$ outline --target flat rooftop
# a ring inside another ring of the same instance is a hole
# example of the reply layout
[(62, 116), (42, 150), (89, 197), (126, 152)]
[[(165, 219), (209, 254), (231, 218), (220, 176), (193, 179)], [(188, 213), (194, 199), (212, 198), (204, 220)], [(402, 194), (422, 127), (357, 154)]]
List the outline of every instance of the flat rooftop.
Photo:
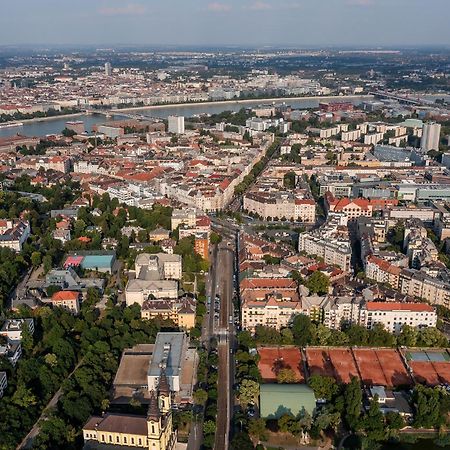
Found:
[(182, 365), (183, 351), (185, 346), (186, 338), (185, 334), (182, 332), (161, 332), (157, 334), (152, 360), (148, 372), (148, 376), (159, 376), (161, 372), (161, 368), (164, 366), (166, 370), (166, 376), (171, 377), (178, 376)]

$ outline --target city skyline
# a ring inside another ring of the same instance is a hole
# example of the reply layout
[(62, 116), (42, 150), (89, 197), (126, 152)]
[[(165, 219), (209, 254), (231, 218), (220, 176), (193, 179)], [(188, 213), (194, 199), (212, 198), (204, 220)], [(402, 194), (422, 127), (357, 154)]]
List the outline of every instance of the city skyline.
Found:
[[(446, 18), (450, 12), (450, 3), (445, 0), (431, 0), (426, 7), (418, 0), (324, 0), (319, 2), (308, 0), (249, 0), (241, 3), (236, 0), (173, 0), (166, 2), (159, 0), (131, 0), (126, 2), (97, 0), (63, 4), (54, 0), (43, 0), (38, 3), (27, 0), (21, 0), (8, 6), (8, 14), (3, 14), (0, 20), (0, 41), (4, 45), (50, 44), (67, 45), (92, 45), (203, 46), (297, 46), (301, 47), (326, 46), (441, 46), (450, 44), (450, 30), (446, 23)], [(15, 32), (20, 22), (20, 33)], [(382, 32), (379, 23), (383, 23)]]

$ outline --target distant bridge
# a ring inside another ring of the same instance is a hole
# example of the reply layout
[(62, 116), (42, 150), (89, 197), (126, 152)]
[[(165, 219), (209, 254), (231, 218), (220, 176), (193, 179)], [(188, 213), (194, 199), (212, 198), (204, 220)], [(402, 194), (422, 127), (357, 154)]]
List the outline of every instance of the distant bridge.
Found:
[(126, 118), (134, 120), (142, 120), (159, 122), (163, 119), (160, 118), (152, 117), (142, 114), (136, 114), (126, 112), (119, 109), (103, 110), (90, 109), (86, 109), (85, 112), (87, 114), (100, 114), (104, 115), (109, 118), (115, 115), (119, 115)]
[(395, 100), (401, 103), (417, 106), (428, 106), (433, 105), (433, 102), (426, 100), (418, 98), (413, 98), (406, 96), (401, 96), (387, 92), (383, 91), (376, 91), (368, 93), (380, 98), (390, 99)]

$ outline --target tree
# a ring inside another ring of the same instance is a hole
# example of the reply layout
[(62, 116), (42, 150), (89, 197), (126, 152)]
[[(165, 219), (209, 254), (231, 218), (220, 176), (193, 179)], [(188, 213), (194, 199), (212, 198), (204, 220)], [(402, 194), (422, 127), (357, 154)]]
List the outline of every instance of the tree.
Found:
[(394, 335), (385, 329), (383, 324), (379, 323), (375, 323), (373, 327), (369, 332), (369, 345), (377, 347), (391, 347), (395, 345), (396, 339)]
[(212, 245), (216, 245), (220, 243), (222, 240), (222, 236), (214, 232), (211, 232), (210, 237), (210, 241)]
[(283, 368), (278, 371), (277, 376), (277, 383), (282, 384), (291, 384), (298, 383), (299, 381), (298, 377), (294, 371), (295, 370), (293, 370), (289, 368)]
[(378, 397), (376, 394), (370, 402), (369, 409), (364, 417), (363, 422), (363, 427), (366, 432), (369, 439), (375, 441), (382, 441), (385, 437), (384, 422), (384, 418), (383, 414), (380, 409), (378, 401)]
[(193, 396), (195, 404), (204, 406), (205, 405), (208, 398), (208, 394), (205, 390), (201, 389), (199, 389), (195, 391)]
[(292, 326), (292, 332), (294, 337), (294, 341), (296, 345), (303, 347), (311, 343), (313, 338), (313, 325), (309, 317), (305, 315), (302, 314), (295, 316)]
[(41, 264), (42, 260), (41, 253), (37, 251), (36, 251), (31, 254), (31, 262), (34, 267), (38, 267)]
[(351, 345), (364, 346), (368, 344), (369, 336), (369, 331), (365, 327), (358, 325), (352, 325), (347, 329), (346, 333), (349, 338), (349, 344)]
[(231, 442), (230, 449), (233, 450), (254, 450), (254, 446), (248, 434), (243, 432), (240, 432), (235, 434)]
[(328, 293), (329, 283), (329, 278), (324, 274), (318, 270), (309, 277), (305, 284), (311, 293), (322, 295)]
[(288, 189), (294, 189), (296, 185), (296, 176), (295, 172), (290, 171), (292, 172), (287, 172), (284, 176), (283, 183), (284, 187)]
[(446, 347), (448, 344), (448, 339), (437, 329), (433, 327), (429, 327), (419, 330), (417, 342), (419, 346), (428, 347)]
[(294, 341), (293, 335), (292, 331), (288, 328), (285, 328), (280, 331), (281, 337), (281, 341), (282, 345), (292, 345)]
[(241, 404), (245, 407), (250, 403), (254, 402), (258, 398), (259, 394), (259, 384), (255, 381), (247, 379), (244, 379), (241, 384), (239, 391), (239, 400)]
[(359, 418), (361, 414), (362, 400), (362, 393), (358, 378), (352, 376), (351, 382), (345, 386), (344, 392), (345, 414), (345, 419), (350, 429), (355, 430), (358, 424)]
[(250, 419), (250, 420), (248, 424), (248, 431), (250, 435), (254, 436), (259, 439), (263, 437), (266, 432), (266, 423), (265, 419), (261, 418), (257, 418), (259, 419)]
[(397, 434), (398, 430), (402, 429), (405, 425), (405, 422), (401, 415), (397, 412), (389, 411), (388, 413), (387, 411), (385, 418), (386, 420), (387, 432), (389, 436), (394, 436)]
[(416, 344), (418, 337), (418, 332), (416, 328), (405, 324), (402, 328), (401, 332), (398, 336), (397, 339), (397, 343), (399, 346), (414, 347)]
[(313, 375), (308, 379), (308, 384), (313, 390), (316, 398), (331, 401), (339, 391), (339, 387), (334, 379), (330, 377), (318, 375)]
[(205, 421), (203, 425), (203, 430), (205, 434), (214, 434), (216, 431), (216, 424), (214, 421), (210, 420), (206, 421)]

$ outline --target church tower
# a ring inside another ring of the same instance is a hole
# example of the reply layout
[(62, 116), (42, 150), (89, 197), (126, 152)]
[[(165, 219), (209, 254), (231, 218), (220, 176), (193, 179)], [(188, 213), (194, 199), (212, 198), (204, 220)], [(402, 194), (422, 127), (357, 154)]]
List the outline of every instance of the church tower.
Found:
[(149, 448), (157, 450), (161, 449), (160, 445), (162, 430), (162, 422), (161, 413), (159, 408), (157, 399), (154, 391), (152, 391), (149, 404), (147, 418), (147, 422), (148, 438)]
[(171, 393), (169, 382), (164, 369), (163, 369), (160, 376), (159, 380), (158, 391), (158, 397), (160, 410), (162, 414), (166, 414), (171, 413), (172, 404)]

